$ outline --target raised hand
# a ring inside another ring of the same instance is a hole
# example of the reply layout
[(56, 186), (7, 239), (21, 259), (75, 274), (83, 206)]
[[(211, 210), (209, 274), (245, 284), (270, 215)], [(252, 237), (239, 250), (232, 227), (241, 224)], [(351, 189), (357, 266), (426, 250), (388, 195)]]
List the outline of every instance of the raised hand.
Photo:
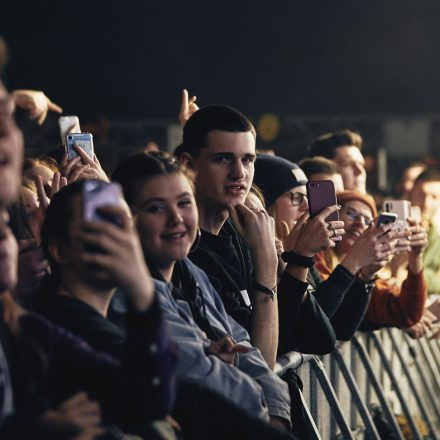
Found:
[(182, 91), (182, 100), (179, 115), (179, 121), (181, 126), (183, 127), (192, 114), (196, 112), (199, 108), (195, 102), (197, 99), (196, 95), (189, 98), (188, 90), (184, 89)]
[(38, 124), (42, 124), (46, 118), (48, 112), (51, 111), (58, 113), (62, 113), (62, 108), (50, 100), (42, 91), (28, 90), (17, 90), (12, 92), (11, 96), (16, 106), (28, 111), (31, 119), (37, 119)]
[(390, 257), (395, 253), (395, 235), (391, 225), (384, 225), (378, 228), (372, 224), (365, 230), (355, 242), (341, 262), (342, 265), (352, 273), (355, 274), (362, 269), (362, 276), (368, 279), (372, 277), (376, 272), (388, 262)]
[[(116, 206), (100, 207), (100, 212), (108, 218), (120, 218), (120, 226), (107, 221), (95, 222), (80, 222), (74, 232), (74, 238), (80, 241), (84, 246), (79, 259), (84, 265), (92, 265), (100, 268), (110, 275), (114, 283), (122, 289), (131, 299), (136, 308), (143, 310), (148, 309), (153, 301), (154, 291), (153, 283), (146, 265), (138, 236), (131, 219), (128, 214), (128, 208)], [(101, 252), (91, 251), (91, 249), (99, 248)]]

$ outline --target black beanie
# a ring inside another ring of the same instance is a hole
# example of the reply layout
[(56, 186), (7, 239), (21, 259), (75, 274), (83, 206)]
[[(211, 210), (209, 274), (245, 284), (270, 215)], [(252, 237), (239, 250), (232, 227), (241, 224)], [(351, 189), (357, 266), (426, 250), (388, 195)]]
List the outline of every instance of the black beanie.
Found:
[(255, 166), (254, 182), (262, 191), (266, 202), (266, 206), (270, 207), (276, 200), (280, 196), (287, 191), (298, 186), (307, 184), (307, 177), (298, 165), (283, 158), (276, 156), (263, 154), (259, 154), (256, 159)]

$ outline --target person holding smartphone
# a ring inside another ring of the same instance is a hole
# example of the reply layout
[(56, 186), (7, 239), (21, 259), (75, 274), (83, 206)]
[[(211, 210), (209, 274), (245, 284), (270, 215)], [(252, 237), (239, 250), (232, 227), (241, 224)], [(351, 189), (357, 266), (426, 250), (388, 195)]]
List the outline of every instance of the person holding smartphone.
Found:
[[(259, 155), (256, 162), (255, 182), (263, 192), (268, 210), (275, 220), (277, 234), (283, 245), (288, 263), (280, 278), (279, 291), (280, 326), (280, 349), (284, 351), (294, 348), (307, 352), (311, 349), (332, 349), (329, 338), (333, 331), (326, 330), (326, 322), (330, 321), (337, 339), (347, 340), (351, 338), (361, 322), (367, 306), (371, 289), (362, 282), (358, 281), (354, 275), (342, 265), (337, 265), (327, 280), (322, 279), (315, 267), (315, 258), (322, 250), (334, 248), (346, 230), (343, 221), (327, 221), (327, 217), (338, 212), (338, 208), (335, 204), (334, 189), (329, 208), (309, 219), (309, 206), (306, 189), (307, 179), (301, 169), (295, 164), (282, 158), (268, 155)], [(295, 298), (299, 296), (304, 298), (296, 322), (292, 320)], [(321, 325), (309, 318), (314, 315), (320, 317)], [(318, 334), (317, 340), (315, 345), (315, 334)]]
[(366, 311), (362, 328), (367, 330), (384, 326), (395, 326), (401, 328), (409, 327), (417, 323), (422, 316), (427, 295), (426, 283), (423, 276), (423, 250), (426, 245), (426, 231), (420, 227), (411, 228), (407, 240), (400, 238), (399, 249), (408, 251), (408, 276), (400, 288), (378, 277), (377, 273), (389, 260), (394, 253), (395, 245), (395, 234), (392, 229), (392, 223), (378, 227), (373, 223), (377, 213), (376, 206), (371, 196), (354, 191), (345, 191), (338, 194), (338, 201), (342, 207), (340, 212), (341, 218), (346, 226), (346, 234), (334, 249), (325, 251), (320, 254), (316, 265), (324, 279), (328, 278), (337, 264), (342, 265), (360, 281), (370, 284), (373, 288), (370, 302)]

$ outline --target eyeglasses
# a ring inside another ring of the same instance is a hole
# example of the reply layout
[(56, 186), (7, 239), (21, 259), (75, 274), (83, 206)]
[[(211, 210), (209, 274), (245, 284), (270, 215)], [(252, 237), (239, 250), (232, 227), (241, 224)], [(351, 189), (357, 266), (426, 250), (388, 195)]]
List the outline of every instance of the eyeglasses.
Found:
[(354, 221), (357, 221), (362, 218), (366, 226), (368, 226), (372, 224), (374, 220), (370, 217), (366, 216), (359, 212), (351, 208), (347, 207), (346, 209), (345, 207), (345, 213), (348, 217)]
[(302, 204), (304, 200), (307, 196), (306, 194), (300, 192), (297, 192), (293, 193), (288, 193), (291, 203), (292, 206), (298, 206)]

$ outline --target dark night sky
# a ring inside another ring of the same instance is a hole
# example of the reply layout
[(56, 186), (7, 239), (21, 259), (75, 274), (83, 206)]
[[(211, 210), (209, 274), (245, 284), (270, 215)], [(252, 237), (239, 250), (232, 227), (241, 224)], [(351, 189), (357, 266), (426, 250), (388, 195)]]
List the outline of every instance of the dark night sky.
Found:
[(440, 109), (440, 2), (436, 0), (334, 1), (206, 1), (87, 1), (29, 2), (9, 0), (9, 6), (1, 5), (0, 31), (10, 46), (11, 55), (6, 77), (9, 88), (42, 88), (56, 102), (62, 103), (67, 113), (79, 113), (84, 117), (93, 118), (102, 113), (114, 118), (175, 117), (178, 108), (180, 88), (187, 87), (199, 96), (200, 103), (228, 103), (251, 115), (269, 111), (281, 114), (375, 113), (390, 112), (406, 113), (436, 111)]

